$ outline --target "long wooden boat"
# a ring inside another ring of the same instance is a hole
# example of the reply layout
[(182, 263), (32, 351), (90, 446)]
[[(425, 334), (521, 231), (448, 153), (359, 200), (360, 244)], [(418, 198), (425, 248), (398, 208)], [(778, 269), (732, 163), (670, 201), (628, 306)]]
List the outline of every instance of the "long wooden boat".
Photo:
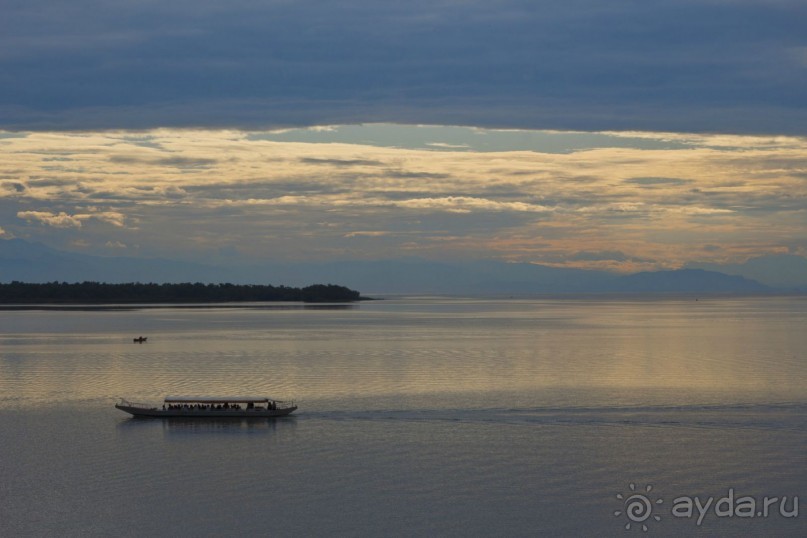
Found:
[(161, 407), (151, 404), (131, 402), (125, 399), (121, 398), (119, 403), (115, 404), (116, 408), (137, 417), (158, 418), (180, 417), (185, 418), (274, 418), (288, 415), (298, 408), (293, 401), (285, 401), (277, 400), (267, 397), (250, 397), (240, 396), (220, 397), (198, 396), (167, 396)]

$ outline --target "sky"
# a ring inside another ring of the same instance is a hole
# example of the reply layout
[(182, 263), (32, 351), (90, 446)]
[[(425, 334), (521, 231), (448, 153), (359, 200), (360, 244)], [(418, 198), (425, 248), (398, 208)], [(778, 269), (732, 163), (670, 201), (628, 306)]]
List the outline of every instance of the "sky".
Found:
[(807, 31), (807, 2), (786, 0), (615, 0), (519, 1), (513, 0), (345, 1), (75, 0), (3, 0), (0, 29), (0, 237), (24, 239), (75, 252), (210, 261), (390, 259), (409, 256), (440, 260), (493, 259), (623, 271), (680, 267), (692, 262), (735, 263), (771, 253), (807, 254)]

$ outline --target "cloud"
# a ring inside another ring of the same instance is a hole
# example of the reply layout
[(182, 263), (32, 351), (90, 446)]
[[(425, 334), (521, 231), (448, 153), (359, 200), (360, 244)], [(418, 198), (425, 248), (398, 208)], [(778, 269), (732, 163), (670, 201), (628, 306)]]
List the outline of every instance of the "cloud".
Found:
[(12, 190), (16, 192), (16, 193), (20, 193), (25, 192), (26, 188), (24, 184), (20, 182), (3, 182), (2, 185), (4, 189)]
[[(408, 254), (436, 258), (494, 258), (585, 267), (677, 266), (712, 256), (727, 260), (759, 255), (806, 244), (807, 184), (804, 180), (807, 138), (781, 137), (632, 133), (531, 132), (385, 125), (334, 126), (325, 131), (260, 132), (172, 129), (142, 131), (30, 132), (24, 136), (0, 137), (1, 168), (10, 171), (0, 190), (0, 224), (7, 234), (56, 246), (83, 245), (85, 250), (108, 254), (110, 244), (138, 245), (138, 255), (187, 258), (204, 261), (235, 249), (242, 257), (283, 259), (380, 258)], [(450, 144), (479, 138), (464, 151), (428, 146), (425, 142), (446, 140)], [(505, 150), (514, 138), (521, 140), (514, 150)]]
[(802, 29), (807, 10), (803, 1), (745, 2), (678, 0), (651, 4), (626, 0), (576, 0), (562, 3), (521, 0), (379, 2), (375, 0), (272, 2), (196, 0), (124, 2), (39, 0), (5, 5), (0, 26), (0, 127), (19, 129), (147, 129), (161, 126), (259, 129), (385, 121), (392, 122), (594, 131), (611, 129), (805, 134), (807, 72), (804, 59), (807, 42)]
[(80, 228), (82, 225), (81, 219), (69, 215), (64, 212), (57, 214), (44, 211), (21, 211), (17, 213), (17, 217), (25, 220), (29, 222), (38, 222), (45, 225), (57, 228), (72, 228), (70, 227)]
[(382, 164), (380, 161), (364, 159), (326, 159), (310, 157), (304, 157), (299, 159), (300, 162), (304, 164), (322, 165), (343, 167), (366, 166), (378, 166)]
[(464, 150), (466, 149), (470, 149), (470, 146), (466, 144), (452, 144), (444, 142), (427, 142), (426, 145), (432, 147), (443, 150), (448, 149), (460, 149)]
[(96, 220), (110, 224), (116, 227), (123, 227), (125, 224), (126, 218), (124, 214), (116, 211), (101, 211), (91, 214), (75, 215), (75, 218), (82, 220), (96, 219)]
[(528, 212), (549, 212), (554, 209), (544, 206), (520, 202), (502, 202), (481, 198), (462, 196), (449, 196), (436, 198), (419, 198), (390, 202), (394, 206), (410, 209), (445, 211), (457, 213), (470, 213), (476, 211), (505, 211)]
[(677, 178), (655, 177), (640, 177), (636, 178), (632, 178), (624, 179), (625, 183), (631, 183), (650, 188), (657, 186), (678, 186), (692, 183), (691, 180)]
[(217, 161), (213, 159), (200, 157), (191, 158), (181, 157), (169, 157), (150, 159), (134, 156), (113, 155), (108, 159), (114, 163), (164, 166), (180, 168), (203, 168), (213, 166)]
[(632, 258), (619, 251), (581, 251), (583, 252), (578, 252), (568, 257), (568, 261), (603, 261), (603, 260), (624, 262), (632, 259)]
[(347, 238), (362, 237), (382, 237), (390, 235), (391, 232), (387, 231), (380, 231), (364, 230), (357, 231), (349, 232), (343, 236)]
[(64, 212), (54, 213), (46, 211), (18, 211), (16, 217), (31, 222), (37, 222), (44, 225), (56, 228), (81, 228), (83, 222), (93, 219), (111, 224), (117, 227), (123, 227), (125, 222), (125, 216), (121, 213), (113, 211), (103, 211), (92, 214), (78, 214), (70, 215)]

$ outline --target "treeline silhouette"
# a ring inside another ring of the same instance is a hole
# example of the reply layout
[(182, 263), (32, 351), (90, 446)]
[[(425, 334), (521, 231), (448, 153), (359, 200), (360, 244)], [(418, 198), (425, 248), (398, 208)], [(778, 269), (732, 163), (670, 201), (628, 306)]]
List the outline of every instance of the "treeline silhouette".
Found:
[(62, 282), (40, 283), (13, 282), (0, 285), (0, 303), (10, 304), (57, 303), (103, 304), (118, 303), (186, 303), (243, 302), (281, 301), (308, 302), (345, 302), (362, 300), (360, 293), (343, 286), (316, 284), (301, 288), (283, 286), (187, 283), (162, 284), (150, 283), (126, 283), (116, 284), (93, 282), (71, 283)]

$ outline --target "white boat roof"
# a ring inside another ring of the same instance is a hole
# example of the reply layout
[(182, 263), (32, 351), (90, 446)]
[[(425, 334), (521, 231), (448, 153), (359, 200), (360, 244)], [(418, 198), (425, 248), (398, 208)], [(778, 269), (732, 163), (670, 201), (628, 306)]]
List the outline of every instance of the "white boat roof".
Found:
[(265, 396), (256, 397), (250, 396), (218, 396), (214, 397), (208, 396), (168, 396), (163, 400), (167, 403), (242, 403), (267, 403), (271, 401), (278, 401)]

